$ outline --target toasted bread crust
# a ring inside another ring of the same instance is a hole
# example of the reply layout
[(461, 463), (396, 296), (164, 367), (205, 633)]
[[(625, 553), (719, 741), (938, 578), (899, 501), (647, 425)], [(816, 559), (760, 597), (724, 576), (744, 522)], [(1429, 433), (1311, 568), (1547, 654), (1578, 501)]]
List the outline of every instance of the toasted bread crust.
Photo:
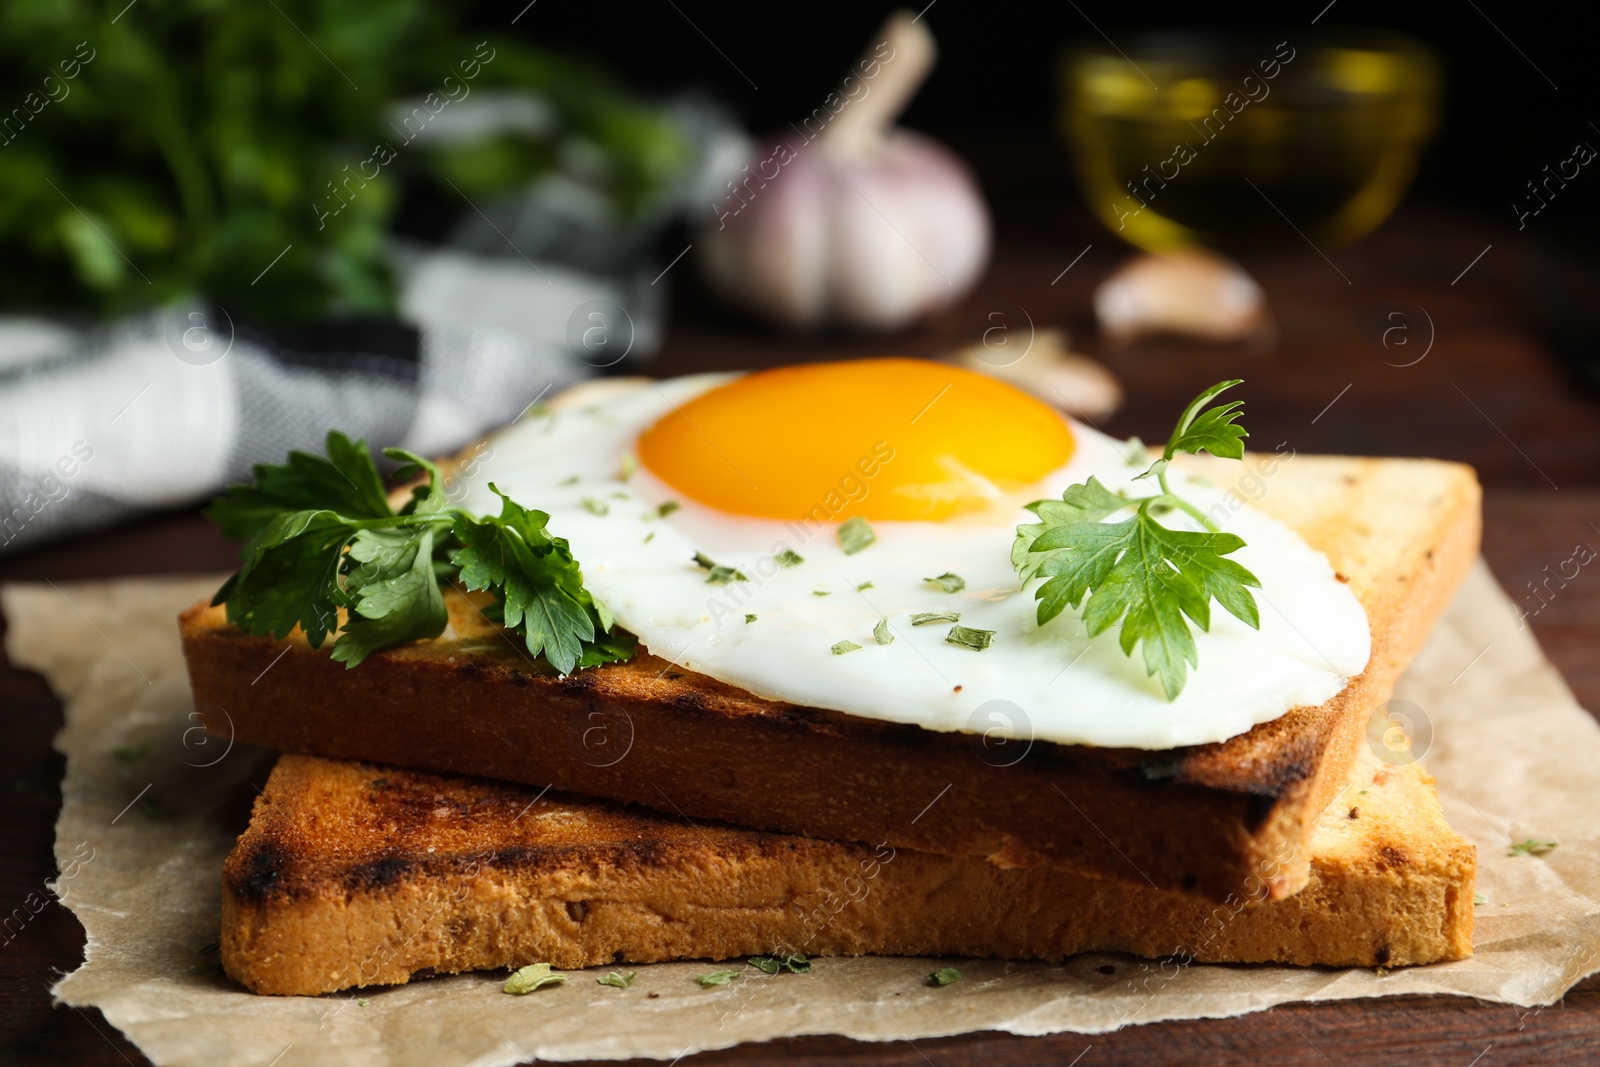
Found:
[(957, 858), (684, 822), (655, 812), (483, 780), (297, 756), (283, 756), (256, 805), (251, 824), (225, 865), (222, 958), (229, 975), (260, 994), (316, 994), (352, 986), (403, 983), (419, 972), (455, 972), (547, 961), (564, 968), (763, 953), (961, 955), (1056, 959), (1079, 952), (1110, 950), (1187, 960), (1396, 967), (1470, 955), (1475, 852), (1444, 823), (1430, 781), (1419, 767), (1386, 768), (1364, 754), (1348, 784), (1349, 796), (1324, 815), (1313, 838), (1310, 883), (1293, 899), (1244, 908), (1243, 898), (1218, 906), (1194, 897), (1040, 868), (1003, 869), (977, 858)]
[(1243, 495), (1292, 526), (1346, 578), (1370, 617), (1374, 651), (1368, 669), (1334, 700), (1317, 708), (1300, 708), (1228, 741), (1159, 753), (1038, 743), (1015, 766), (991, 767), (970, 738), (765, 700), (648, 655), (561, 679), (531, 661), (463, 596), (447, 596), (452, 626), (439, 638), (377, 653), (351, 672), (293, 635), (288, 645), (227, 627), (222, 609), (196, 604), (180, 620), (192, 689), (210, 730), (290, 751), (474, 774), (652, 806), (669, 813), (839, 840), (866, 840), (943, 855), (989, 857), (1000, 867), (1046, 865), (1223, 899), (1265, 873), (1272, 898), (1298, 891), (1309, 878), (1308, 836), (1320, 813), (1344, 781), (1371, 710), (1382, 703), (1476, 556), (1480, 526), (1478, 485), (1469, 467), (1429, 460), (1256, 456), (1244, 464), (1214, 464), (1214, 478), (1258, 479), (1265, 491)]

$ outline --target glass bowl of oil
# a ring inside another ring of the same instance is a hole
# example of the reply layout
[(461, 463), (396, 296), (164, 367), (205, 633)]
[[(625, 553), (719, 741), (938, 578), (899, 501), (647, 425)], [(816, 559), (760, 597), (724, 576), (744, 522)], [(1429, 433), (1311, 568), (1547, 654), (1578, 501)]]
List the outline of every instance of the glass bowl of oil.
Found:
[(1118, 44), (1086, 43), (1067, 48), (1060, 65), (1060, 131), (1073, 148), (1081, 188), (1092, 211), (1119, 237), (1153, 252), (1200, 245), (1231, 254), (1305, 244), (1327, 250), (1354, 242), (1382, 223), (1397, 205), (1415, 174), (1419, 155), (1435, 129), (1442, 79), (1436, 55), (1416, 39), (1379, 30), (1267, 36), (1211, 33), (1156, 33), (1119, 39)]

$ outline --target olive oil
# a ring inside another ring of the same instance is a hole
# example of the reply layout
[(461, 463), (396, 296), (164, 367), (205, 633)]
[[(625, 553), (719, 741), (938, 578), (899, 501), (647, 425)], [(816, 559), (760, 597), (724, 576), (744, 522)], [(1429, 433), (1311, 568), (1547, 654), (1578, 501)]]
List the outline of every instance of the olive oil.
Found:
[(1414, 175), (1418, 153), (1433, 131), (1439, 86), (1438, 66), (1426, 49), (1406, 38), (1386, 34), (1354, 39), (1348, 37), (1257, 42), (1186, 35), (1155, 36), (1132, 42), (1127, 57), (1110, 49), (1084, 48), (1070, 52), (1062, 68), (1062, 131), (1075, 149), (1078, 174), (1090, 207), (1112, 232), (1153, 252), (1194, 243), (1233, 253), (1312, 242), (1323, 249), (1351, 243), (1379, 225), (1397, 204)]

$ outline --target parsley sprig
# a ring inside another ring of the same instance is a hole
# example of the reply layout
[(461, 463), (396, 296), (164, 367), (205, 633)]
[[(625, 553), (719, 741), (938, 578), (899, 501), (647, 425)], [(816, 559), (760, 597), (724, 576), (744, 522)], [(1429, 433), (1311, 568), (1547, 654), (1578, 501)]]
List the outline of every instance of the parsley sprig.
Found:
[(611, 613), (584, 588), (581, 571), (565, 540), (547, 532), (548, 514), (524, 508), (490, 485), (502, 501), (499, 517), (478, 516), (448, 503), (436, 464), (402, 449), (384, 449), (385, 456), (402, 462), (399, 479), (427, 478), (398, 511), (392, 508), (365, 442), (331, 430), (323, 455), (294, 451), (283, 465), (257, 464), (254, 484), (233, 486), (206, 511), (225, 536), (246, 541), (239, 571), (220, 588), (212, 603), (226, 605), (228, 621), (249, 633), (284, 638), (299, 625), (313, 648), (337, 632), (331, 657), (353, 668), (377, 650), (440, 634), (448, 622), (440, 585), (458, 580), (467, 590), (492, 592), (496, 601), (485, 613), (522, 638), (531, 655), (541, 655), (560, 673), (632, 657), (634, 637), (614, 628)]
[[(1211, 601), (1254, 628), (1259, 628), (1259, 611), (1249, 587), (1260, 588), (1259, 579), (1237, 562), (1224, 558), (1246, 544), (1237, 535), (1222, 532), (1203, 512), (1171, 490), (1166, 471), (1176, 453), (1207, 451), (1219, 457), (1242, 459), (1246, 432), (1236, 421), (1242, 413), (1240, 400), (1207, 407), (1218, 395), (1242, 382), (1228, 379), (1201, 392), (1184, 410), (1162, 454), (1136, 480), (1155, 479), (1160, 491), (1147, 497), (1126, 497), (1110, 491), (1094, 477), (1067, 489), (1060, 500), (1043, 500), (1027, 506), (1042, 522), (1019, 526), (1011, 559), (1025, 585), (1037, 577), (1046, 579), (1036, 590), (1039, 625), (1047, 624), (1069, 606), (1076, 610), (1089, 598), (1082, 614), (1091, 638), (1120, 623), (1119, 645), (1128, 657), (1139, 644), (1148, 675), (1158, 675), (1168, 700), (1175, 699), (1186, 683), (1187, 666), (1199, 666), (1190, 621), (1209, 631)], [(1156, 517), (1177, 510), (1193, 518), (1204, 531), (1176, 530), (1163, 525)], [(1132, 507), (1134, 515), (1120, 522), (1102, 521)]]

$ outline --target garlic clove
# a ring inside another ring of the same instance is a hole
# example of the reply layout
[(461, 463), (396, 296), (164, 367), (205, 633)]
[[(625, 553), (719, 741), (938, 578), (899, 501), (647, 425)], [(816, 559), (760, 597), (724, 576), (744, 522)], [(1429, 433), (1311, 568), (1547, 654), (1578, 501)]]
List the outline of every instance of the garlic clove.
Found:
[(1116, 376), (1099, 362), (1072, 352), (1065, 330), (1038, 330), (1020, 356), (994, 351), (980, 344), (956, 352), (949, 358), (952, 362), (1017, 386), (1075, 417), (1089, 421), (1106, 418), (1115, 413), (1123, 404), (1123, 390)]
[(1131, 258), (1095, 290), (1094, 302), (1097, 318), (1108, 341), (1122, 345), (1142, 337), (1161, 334), (1181, 334), (1219, 343), (1243, 341), (1271, 328), (1264, 294), (1259, 285), (1231, 259), (1200, 249), (1187, 249), (1159, 255), (1143, 254)]

